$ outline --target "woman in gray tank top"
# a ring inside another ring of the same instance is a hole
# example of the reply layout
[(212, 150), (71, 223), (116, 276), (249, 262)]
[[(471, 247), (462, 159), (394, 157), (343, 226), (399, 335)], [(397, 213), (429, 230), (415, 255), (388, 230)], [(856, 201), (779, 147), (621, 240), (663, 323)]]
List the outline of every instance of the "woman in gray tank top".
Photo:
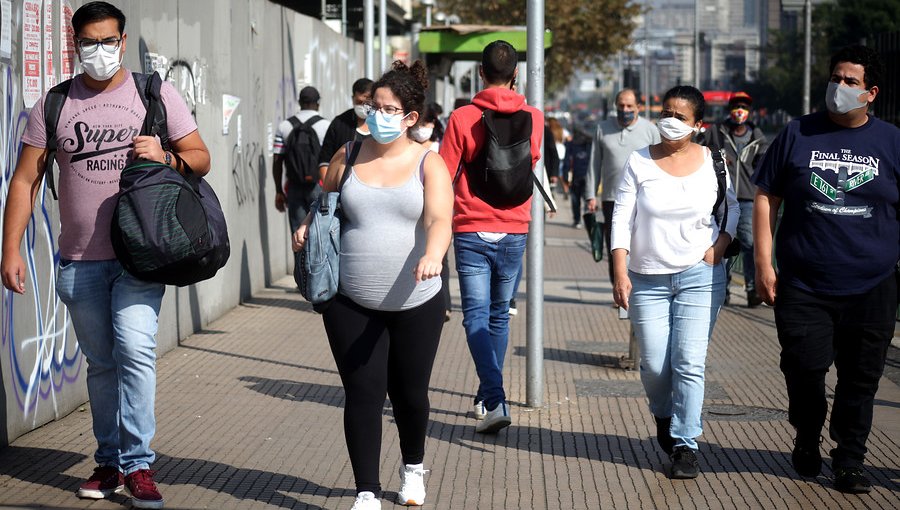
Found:
[[(453, 198), (450, 175), (441, 157), (422, 147), (409, 136), (409, 129), (417, 124), (423, 111), (427, 76), (424, 64), (418, 60), (411, 68), (398, 61), (375, 83), (366, 121), (372, 136), (361, 142), (352, 142), (333, 157), (324, 182), (324, 191), (336, 191), (344, 172), (351, 172), (341, 188), (342, 220), (339, 293), (323, 313), (326, 332), (345, 392), (344, 429), (358, 494), (351, 510), (376, 510), (381, 509), (379, 471), (384, 401), (386, 394), (390, 397), (399, 434), (402, 460), (398, 504), (419, 506), (425, 502), (424, 446), (429, 412), (428, 385), (444, 320), (444, 300), (440, 293), (442, 261), (450, 242)], [(295, 252), (304, 244), (309, 217), (292, 236)], [(355, 160), (347, 161), (353, 143), (361, 143)]]

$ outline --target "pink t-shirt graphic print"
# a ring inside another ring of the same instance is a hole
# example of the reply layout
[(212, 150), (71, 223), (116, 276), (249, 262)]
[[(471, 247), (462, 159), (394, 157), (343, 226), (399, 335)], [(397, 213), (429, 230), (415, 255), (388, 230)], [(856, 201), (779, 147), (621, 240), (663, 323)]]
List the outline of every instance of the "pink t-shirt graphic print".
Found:
[[(57, 138), (58, 184), (61, 229), (59, 239), (60, 257), (70, 260), (104, 260), (116, 258), (109, 237), (111, 220), (119, 187), (120, 171), (132, 161), (132, 139), (139, 134), (147, 111), (139, 95), (131, 73), (126, 71), (126, 79), (113, 89), (99, 93), (87, 87), (79, 75), (73, 80), (68, 97), (62, 110), (56, 133)], [(194, 119), (178, 93), (170, 83), (164, 81), (160, 95), (166, 107), (169, 136), (173, 141), (184, 137), (197, 129)], [(46, 135), (43, 106), (43, 97), (31, 111), (22, 142), (38, 148), (46, 148)]]

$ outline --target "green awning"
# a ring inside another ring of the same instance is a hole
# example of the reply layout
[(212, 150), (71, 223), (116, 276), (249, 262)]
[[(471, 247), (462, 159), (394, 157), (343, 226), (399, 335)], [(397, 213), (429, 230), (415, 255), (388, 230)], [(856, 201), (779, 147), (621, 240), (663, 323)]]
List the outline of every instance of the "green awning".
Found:
[[(480, 61), (483, 48), (490, 43), (497, 40), (504, 40), (510, 43), (518, 53), (520, 60), (524, 60), (526, 56), (527, 44), (527, 32), (525, 27), (507, 26), (472, 25), (452, 25), (446, 26), (423, 28), (419, 35), (418, 51), (429, 60), (444, 58), (455, 60)], [(544, 38), (544, 49), (551, 48), (552, 36), (550, 31), (545, 31)]]

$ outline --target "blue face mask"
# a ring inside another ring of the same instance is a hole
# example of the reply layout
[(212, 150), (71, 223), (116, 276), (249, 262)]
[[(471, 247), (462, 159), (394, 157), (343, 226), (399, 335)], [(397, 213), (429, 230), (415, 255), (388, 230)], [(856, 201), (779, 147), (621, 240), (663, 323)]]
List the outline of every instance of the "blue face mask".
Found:
[(401, 116), (400, 114), (388, 115), (379, 110), (371, 112), (366, 119), (366, 123), (374, 140), (378, 143), (383, 144), (391, 143), (399, 138), (406, 130), (402, 123), (406, 116)]
[(631, 124), (634, 120), (635, 116), (635, 112), (631, 111), (617, 110), (617, 119), (619, 124), (623, 126), (627, 126)]

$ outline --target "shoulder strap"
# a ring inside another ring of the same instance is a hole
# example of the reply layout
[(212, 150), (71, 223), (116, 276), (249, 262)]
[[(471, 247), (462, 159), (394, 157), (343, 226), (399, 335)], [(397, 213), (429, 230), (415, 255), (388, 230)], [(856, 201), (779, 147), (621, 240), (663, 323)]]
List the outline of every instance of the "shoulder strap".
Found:
[(318, 115), (314, 115), (314, 116), (307, 120), (304, 124), (306, 127), (311, 128), (318, 122), (323, 119), (322, 117)]
[(141, 136), (159, 136), (163, 150), (172, 151), (168, 134), (166, 109), (161, 97), (161, 91), (162, 79), (158, 73), (154, 72), (149, 75), (135, 72), (133, 76), (139, 94), (147, 109), (147, 113), (141, 131)]
[(57, 141), (56, 132), (62, 109), (65, 103), (72, 83), (72, 78), (62, 82), (51, 88), (46, 96), (44, 106), (44, 113), (47, 153), (45, 163), (45, 173), (47, 185), (50, 189), (54, 199), (58, 200), (53, 171), (57, 149)]
[(292, 127), (292, 131), (296, 129), (302, 125), (302, 124), (299, 119), (295, 116), (291, 116), (286, 120), (290, 123)]
[[(718, 185), (717, 198), (713, 209), (712, 214), (716, 215), (718, 210), (724, 201), (727, 187), (726, 174), (727, 170), (721, 148), (710, 148), (714, 168)], [(724, 211), (723, 218), (720, 227), (720, 232), (724, 232), (726, 227), (728, 214), (727, 206)]]
[[(337, 191), (341, 191), (344, 184), (347, 180), (351, 172), (349, 170), (351, 169), (357, 158), (362, 144), (362, 142), (357, 141), (355, 142), (348, 142), (348, 149), (347, 154), (348, 154), (345, 165)], [(350, 147), (351, 143), (353, 147)]]

